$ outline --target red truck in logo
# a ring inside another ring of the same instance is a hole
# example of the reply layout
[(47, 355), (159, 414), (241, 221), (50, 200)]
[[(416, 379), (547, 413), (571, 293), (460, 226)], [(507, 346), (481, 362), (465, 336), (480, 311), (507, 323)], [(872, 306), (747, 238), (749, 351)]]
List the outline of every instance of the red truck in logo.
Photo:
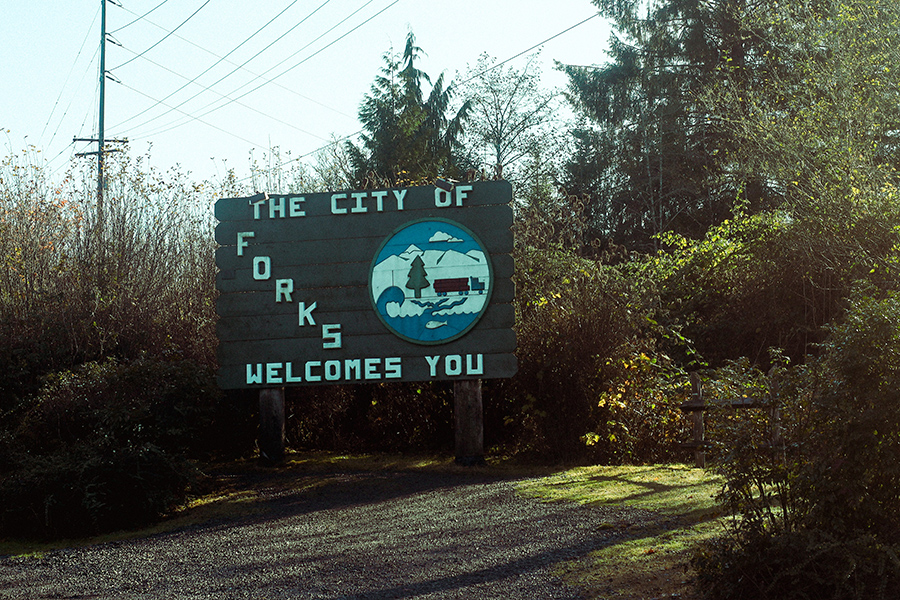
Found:
[(433, 286), (435, 293), (439, 296), (446, 296), (452, 292), (457, 292), (461, 295), (468, 295), (470, 291), (477, 292), (483, 295), (485, 288), (485, 283), (480, 281), (478, 277), (463, 277), (461, 278), (455, 278), (439, 279), (434, 281)]

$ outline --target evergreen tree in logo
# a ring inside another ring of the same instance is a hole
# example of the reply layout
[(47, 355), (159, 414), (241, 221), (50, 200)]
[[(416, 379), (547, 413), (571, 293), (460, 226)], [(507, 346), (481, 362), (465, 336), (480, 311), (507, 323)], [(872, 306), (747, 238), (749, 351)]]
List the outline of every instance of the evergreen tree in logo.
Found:
[(411, 265), (411, 268), (408, 274), (408, 280), (405, 287), (414, 291), (417, 299), (421, 298), (421, 290), (430, 286), (430, 282), (426, 279), (427, 275), (421, 256), (416, 256)]

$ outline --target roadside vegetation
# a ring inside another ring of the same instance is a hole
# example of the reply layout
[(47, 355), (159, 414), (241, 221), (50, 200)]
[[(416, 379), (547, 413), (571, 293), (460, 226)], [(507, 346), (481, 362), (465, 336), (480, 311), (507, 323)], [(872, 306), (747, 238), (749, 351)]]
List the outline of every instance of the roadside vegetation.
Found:
[[(485, 440), (491, 455), (527, 464), (632, 466), (610, 474), (595, 467), (561, 472), (527, 493), (587, 502), (640, 502), (642, 490), (654, 489), (652, 464), (687, 462), (688, 422), (678, 407), (690, 396), (689, 373), (699, 374), (711, 405), (737, 398), (763, 398), (765, 411), (713, 407), (708, 413), (711, 474), (670, 469), (665, 475), (704, 497), (670, 496), (665, 506), (682, 506), (673, 522), (630, 540), (631, 557), (691, 556), (699, 591), (708, 598), (892, 598), (900, 596), (900, 473), (895, 459), (900, 442), (900, 287), (900, 102), (899, 7), (885, 0), (762, 3), (655, 0), (647, 3), (594, 1), (618, 29), (608, 64), (593, 68), (558, 65), (571, 80), (565, 94), (541, 89), (536, 58), (520, 71), (484, 58), (461, 83), (429, 78), (416, 65), (421, 52), (411, 33), (404, 51), (385, 57), (384, 71), (360, 106), (361, 140), (327, 147), (310, 166), (287, 161), (273, 148), (265, 169), (252, 163), (253, 184), (277, 192), (428, 184), (437, 176), (467, 179), (501, 175), (515, 184), (518, 374), (509, 380), (485, 382)], [(89, 163), (76, 163), (63, 175), (50, 173), (37, 149), (9, 150), (0, 163), (0, 535), (49, 539), (93, 534), (155, 522), (207, 491), (203, 463), (254, 454), (254, 396), (215, 388), (215, 276), (212, 203), (252, 191), (231, 171), (221, 180), (194, 182), (176, 170), (161, 173), (127, 152), (110, 158), (106, 196), (98, 202)], [(293, 448), (341, 452), (448, 453), (452, 447), (452, 391), (443, 384), (426, 383), (289, 390), (288, 437)], [(552, 109), (566, 101), (576, 121), (559, 124)], [(721, 509), (724, 536), (706, 529)], [(708, 504), (708, 488), (721, 480), (716, 504)]]

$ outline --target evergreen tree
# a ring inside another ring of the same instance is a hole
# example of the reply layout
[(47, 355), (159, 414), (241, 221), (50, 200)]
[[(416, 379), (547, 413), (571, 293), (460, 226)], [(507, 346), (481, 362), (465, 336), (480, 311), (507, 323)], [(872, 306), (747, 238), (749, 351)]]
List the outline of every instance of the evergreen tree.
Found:
[(424, 266), (424, 262), (418, 254), (412, 262), (410, 270), (408, 274), (408, 281), (405, 287), (415, 291), (415, 298), (421, 298), (421, 290), (427, 288), (430, 284), (427, 278), (427, 273)]
[[(384, 55), (384, 67), (360, 106), (359, 117), (365, 132), (361, 137), (361, 148), (349, 141), (347, 147), (356, 185), (361, 185), (373, 175), (381, 185), (413, 184), (432, 180), (440, 175), (452, 176), (457, 174), (457, 148), (470, 105), (466, 102), (453, 116), (447, 116), (454, 91), (452, 85), (446, 86), (442, 73), (432, 85), (430, 77), (416, 66), (422, 51), (415, 43), (414, 35), (409, 32), (403, 54), (397, 55), (391, 51)], [(426, 99), (423, 83), (431, 84), (431, 89)]]
[[(574, 132), (578, 150), (568, 166), (564, 182), (569, 193), (591, 194), (595, 233), (639, 245), (649, 245), (654, 234), (670, 230), (697, 236), (729, 214), (739, 190), (721, 185), (716, 155), (729, 149), (729, 140), (710, 118), (698, 96), (719, 74), (718, 68), (725, 63), (742, 67), (753, 50), (753, 39), (734, 16), (743, 0), (651, 0), (647, 1), (593, 0), (603, 15), (613, 20), (619, 32), (611, 41), (611, 62), (601, 67), (561, 66), (569, 77), (569, 97), (585, 122)], [(741, 188), (759, 202), (758, 187), (742, 183)]]

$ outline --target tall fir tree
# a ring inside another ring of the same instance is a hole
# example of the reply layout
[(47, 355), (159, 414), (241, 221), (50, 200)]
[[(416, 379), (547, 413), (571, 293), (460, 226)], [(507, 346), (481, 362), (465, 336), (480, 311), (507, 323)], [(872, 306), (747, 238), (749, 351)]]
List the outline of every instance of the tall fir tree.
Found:
[[(720, 181), (718, 155), (729, 149), (729, 139), (705, 111), (700, 96), (725, 63), (743, 66), (754, 42), (735, 17), (743, 0), (592, 0), (603, 15), (612, 20), (618, 32), (611, 40), (610, 62), (600, 67), (560, 66), (569, 77), (569, 97), (583, 121), (575, 131), (576, 151), (566, 170), (563, 183), (570, 193), (591, 195), (590, 215), (595, 234), (644, 248), (654, 246), (653, 235), (667, 230), (697, 236), (729, 215), (739, 190)], [(757, 204), (760, 200), (759, 188), (752, 184), (739, 186)]]
[[(416, 66), (423, 50), (415, 44), (414, 34), (409, 32), (403, 52), (398, 55), (391, 51), (384, 55), (384, 67), (361, 104), (358, 115), (365, 133), (361, 134), (361, 146), (348, 142), (347, 147), (356, 185), (362, 185), (373, 176), (378, 183), (389, 185), (422, 183), (443, 175), (453, 176), (458, 173), (457, 157), (460, 137), (468, 114), (469, 103), (464, 103), (455, 114), (448, 115), (454, 93), (453, 85), (446, 85), (442, 73), (432, 85), (430, 77)], [(431, 88), (426, 99), (423, 84), (430, 84)]]

